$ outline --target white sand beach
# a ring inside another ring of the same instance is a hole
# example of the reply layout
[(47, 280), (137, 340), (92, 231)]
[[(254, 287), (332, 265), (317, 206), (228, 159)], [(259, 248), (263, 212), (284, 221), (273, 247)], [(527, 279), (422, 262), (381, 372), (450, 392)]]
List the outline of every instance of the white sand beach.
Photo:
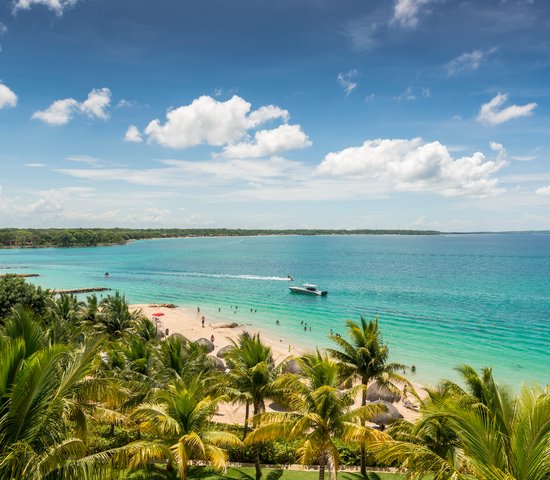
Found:
[[(292, 356), (298, 356), (305, 352), (303, 348), (291, 344), (285, 343), (280, 339), (273, 338), (273, 334), (269, 335), (257, 328), (252, 329), (240, 325), (231, 329), (226, 326), (235, 322), (233, 318), (224, 318), (220, 312), (204, 310), (200, 307), (184, 307), (180, 306), (173, 308), (144, 304), (135, 304), (129, 307), (133, 310), (141, 310), (144, 316), (156, 321), (163, 332), (167, 329), (169, 334), (178, 333), (191, 340), (202, 338), (210, 339), (213, 334), (215, 349), (211, 354), (215, 356), (221, 348), (231, 344), (231, 340), (236, 340), (243, 331), (247, 330), (252, 333), (259, 332), (263, 342), (271, 346), (274, 359), (277, 364)], [(222, 403), (215, 418), (219, 422), (231, 424), (240, 424), (244, 422), (245, 406), (226, 403)], [(405, 407), (402, 400), (394, 404), (406, 420), (414, 421), (419, 418), (420, 414)], [(414, 384), (415, 388), (421, 397), (425, 397), (426, 393), (421, 385)], [(202, 324), (202, 316), (206, 317), (203, 328)], [(268, 405), (266, 410), (275, 411)], [(164, 314), (159, 316), (153, 316), (157, 313)], [(408, 400), (414, 400), (410, 394)], [(200, 312), (196, 308), (201, 308)]]

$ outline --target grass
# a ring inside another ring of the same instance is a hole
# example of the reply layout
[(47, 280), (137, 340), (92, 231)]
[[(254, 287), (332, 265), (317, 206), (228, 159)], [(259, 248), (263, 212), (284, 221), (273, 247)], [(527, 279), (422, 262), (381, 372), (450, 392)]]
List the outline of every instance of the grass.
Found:
[[(263, 469), (262, 479), (283, 480), (317, 480), (319, 476), (318, 471), (284, 470), (266, 469)], [(363, 477), (358, 473), (339, 472), (338, 476), (338, 480), (403, 480), (407, 477), (401, 474), (397, 474), (377, 472), (369, 472), (367, 477)], [(255, 480), (255, 471), (253, 467), (243, 467), (241, 468), (232, 468), (228, 469), (227, 473), (223, 475), (212, 475), (207, 478), (212, 480), (217, 479)], [(328, 470), (325, 476), (328, 479)], [(283, 472), (279, 477), (278, 472)]]

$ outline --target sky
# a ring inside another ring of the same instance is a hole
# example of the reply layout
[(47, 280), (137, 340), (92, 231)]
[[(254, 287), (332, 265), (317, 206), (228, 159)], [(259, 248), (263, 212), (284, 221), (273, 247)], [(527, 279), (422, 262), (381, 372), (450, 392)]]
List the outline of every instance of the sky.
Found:
[(135, 227), (346, 228), (433, 229), (446, 231), (550, 230), (550, 2), (541, 0), (235, 0), (0, 0), (0, 227)]

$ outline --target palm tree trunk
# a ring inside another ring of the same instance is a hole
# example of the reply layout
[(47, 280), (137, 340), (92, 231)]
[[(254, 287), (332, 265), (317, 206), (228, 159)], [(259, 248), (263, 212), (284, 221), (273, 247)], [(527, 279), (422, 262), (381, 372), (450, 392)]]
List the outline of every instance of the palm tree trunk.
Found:
[[(365, 443), (361, 441), (360, 450), (360, 472), (362, 477), (366, 477), (367, 473), (366, 468), (366, 450)], [(367, 398), (366, 397), (367, 392), (365, 388), (362, 392), (361, 406), (365, 406)], [(363, 379), (362, 382), (365, 387), (366, 387), (368, 383), (368, 379)], [(361, 426), (365, 427), (365, 421), (361, 419)]]
[(262, 472), (260, 463), (259, 452), (259, 445), (256, 445), (254, 448), (255, 452), (254, 453), (255, 476), (256, 480), (260, 480), (262, 476)]
[[(255, 479), (260, 480), (262, 476), (262, 472), (260, 463), (259, 450), (259, 444), (254, 445), (254, 455), (255, 475)], [(257, 426), (257, 419), (256, 415), (259, 413), (260, 407), (258, 402), (254, 401), (253, 409), (254, 417), (254, 423), (253, 427), (256, 428)]]
[(326, 461), (323, 455), (320, 459), (319, 468), (319, 480), (324, 480), (325, 474)]
[(249, 412), (250, 408), (250, 404), (248, 400), (246, 401), (245, 410), (245, 415), (243, 433), (243, 442), (248, 432)]

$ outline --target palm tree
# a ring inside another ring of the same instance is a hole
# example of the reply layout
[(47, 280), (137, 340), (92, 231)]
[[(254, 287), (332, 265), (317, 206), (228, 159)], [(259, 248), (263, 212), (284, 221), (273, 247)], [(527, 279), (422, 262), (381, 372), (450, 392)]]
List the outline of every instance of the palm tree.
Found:
[(222, 398), (212, 398), (206, 394), (202, 377), (197, 377), (187, 385), (181, 380), (176, 381), (163, 390), (156, 391), (155, 403), (144, 404), (136, 409), (132, 415), (133, 419), (140, 421), (143, 429), (153, 432), (170, 444), (167, 454), (169, 470), (176, 466), (179, 479), (186, 480), (188, 473), (188, 465), (191, 460), (205, 460), (211, 463), (215, 469), (222, 470), (226, 468), (227, 452), (221, 447), (226, 446), (239, 446), (243, 443), (234, 435), (227, 432), (216, 431), (211, 428), (210, 422), (217, 409), (217, 405)]
[[(247, 435), (250, 410), (252, 404), (254, 419), (254, 429), (258, 426), (258, 414), (265, 412), (265, 401), (272, 396), (274, 392), (273, 383), (276, 378), (275, 365), (270, 347), (262, 343), (259, 334), (251, 335), (247, 332), (243, 332), (236, 342), (232, 341), (234, 347), (229, 352), (226, 358), (227, 364), (230, 369), (227, 382), (231, 387), (231, 395), (234, 401), (245, 404), (245, 414), (243, 438)], [(256, 479), (258, 480), (262, 475), (259, 458), (259, 447), (256, 446), (254, 455), (255, 459)]]
[(94, 363), (102, 337), (86, 342), (83, 348), (57, 344), (40, 348), (28, 355), (25, 335), (16, 338), (0, 337), (0, 421), (0, 478), (22, 478), (36, 480), (48, 477), (63, 478), (61, 471), (86, 455), (85, 440), (89, 415), (100, 405), (102, 400), (116, 394), (115, 387), (108, 379), (98, 380), (93, 376)]
[(48, 327), (48, 334), (52, 343), (67, 343), (75, 339), (82, 331), (80, 314), (82, 311), (84, 303), (78, 300), (75, 295), (62, 293), (55, 298), (51, 297), (47, 300), (46, 323)]
[(141, 316), (141, 312), (130, 312), (124, 295), (120, 295), (118, 291), (113, 295), (108, 295), (101, 303), (101, 312), (98, 318), (100, 331), (106, 333), (110, 338), (114, 339), (119, 338), (130, 330), (133, 326), (135, 321)]
[[(435, 479), (465, 479), (474, 478), (482, 480), (514, 479), (519, 480), (545, 480), (550, 478), (550, 394), (537, 387), (524, 387), (515, 398), (508, 389), (500, 386), (494, 381), (491, 369), (485, 368), (479, 376), (469, 365), (458, 368), (465, 382), (465, 389), (450, 381), (443, 382), (437, 391), (430, 391), (430, 397), (422, 407), (423, 418), (410, 431), (410, 438), (406, 440), (397, 440), (378, 446), (375, 450), (378, 458), (383, 461), (397, 461), (409, 470), (409, 478), (420, 478), (428, 472), (432, 472)], [(426, 442), (427, 432), (444, 432), (443, 438), (449, 440), (443, 449), (434, 448), (442, 444), (433, 445), (433, 435)]]
[(13, 308), (11, 315), (6, 321), (0, 332), (6, 339), (17, 340), (21, 340), (25, 358), (30, 356), (34, 353), (45, 347), (48, 343), (47, 335), (44, 329), (41, 325), (42, 318), (35, 313), (30, 307), (20, 305)]
[(180, 334), (172, 334), (159, 344), (158, 358), (163, 368), (159, 375), (167, 382), (176, 379), (190, 380), (201, 374), (203, 379), (212, 373), (214, 369), (213, 365), (208, 359), (204, 348), (199, 345), (195, 342), (191, 342)]
[[(406, 378), (396, 373), (407, 368), (403, 365), (398, 363), (388, 363), (389, 350), (387, 345), (383, 343), (377, 317), (374, 321), (367, 322), (364, 317), (360, 317), (360, 324), (352, 320), (347, 320), (346, 325), (350, 341), (339, 335), (330, 335), (330, 339), (341, 349), (327, 349), (330, 355), (342, 363), (343, 369), (351, 379), (358, 379), (365, 388), (362, 389), (361, 406), (366, 406), (368, 384), (374, 380), (394, 391), (398, 390), (394, 383), (399, 382), (409, 385), (414, 393), (414, 389)], [(361, 444), (361, 475), (366, 476), (366, 455), (365, 446)]]
[(352, 409), (354, 398), (361, 386), (345, 391), (341, 390), (342, 378), (340, 365), (325, 354), (318, 352), (298, 359), (303, 372), (298, 376), (288, 373), (280, 377), (275, 383), (285, 397), (290, 412), (277, 412), (260, 414), (262, 425), (249, 434), (245, 440), (245, 446), (275, 439), (300, 440), (301, 444), (298, 450), (301, 463), (306, 464), (319, 463), (319, 480), (324, 480), (325, 468), (329, 468), (332, 478), (336, 479), (339, 463), (339, 454), (334, 441), (339, 438), (344, 440), (362, 443), (385, 439), (387, 435), (371, 428), (358, 425), (356, 419), (367, 421), (381, 411), (384, 407), (368, 405)]
[(83, 316), (83, 320), (90, 323), (94, 325), (97, 319), (99, 312), (99, 302), (98, 298), (96, 294), (91, 295), (86, 297), (86, 302), (84, 308)]
[(158, 328), (149, 318), (143, 317), (136, 321), (133, 333), (147, 343), (153, 343), (157, 338)]

